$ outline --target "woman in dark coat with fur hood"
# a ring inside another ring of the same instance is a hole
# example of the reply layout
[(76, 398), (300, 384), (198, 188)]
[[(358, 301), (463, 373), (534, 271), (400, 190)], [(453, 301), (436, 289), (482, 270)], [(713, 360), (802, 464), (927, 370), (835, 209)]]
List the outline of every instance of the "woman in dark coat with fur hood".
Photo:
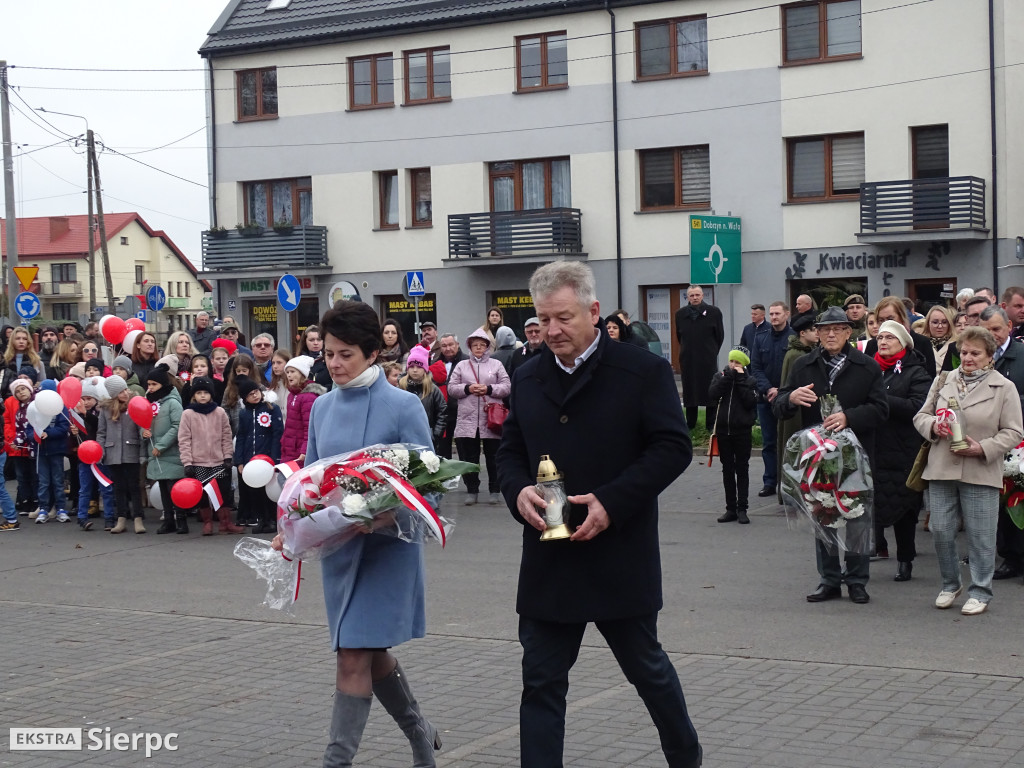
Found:
[(876, 338), (878, 349), (874, 358), (881, 368), (890, 415), (878, 428), (876, 434), (876, 453), (874, 465), (876, 552), (883, 557), (889, 556), (883, 529), (891, 525), (896, 541), (898, 566), (895, 581), (910, 581), (915, 552), (915, 532), (923, 495), (906, 487), (906, 481), (922, 441), (913, 424), (913, 419), (924, 403), (933, 380), (919, 357), (912, 353), (914, 342), (910, 334), (902, 324), (887, 320), (881, 324)]

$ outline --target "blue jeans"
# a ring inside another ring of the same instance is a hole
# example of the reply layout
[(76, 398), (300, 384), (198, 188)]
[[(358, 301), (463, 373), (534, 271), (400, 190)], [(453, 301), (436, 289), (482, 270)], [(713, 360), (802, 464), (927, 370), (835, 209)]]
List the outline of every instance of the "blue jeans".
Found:
[(14, 502), (11, 498), (6, 488), (6, 483), (2, 481), (5, 466), (7, 458), (7, 453), (0, 453), (0, 511), (8, 522), (17, 522), (17, 512)]
[(763, 487), (775, 490), (778, 482), (777, 451), (777, 421), (770, 403), (760, 401), (757, 405), (758, 420), (762, 433), (762, 457), (764, 464)]
[[(100, 485), (98, 481), (91, 471), (92, 466), (80, 461), (78, 467), (79, 491), (77, 517), (80, 523), (88, 520), (88, 510), (95, 486)], [(104, 506), (104, 512), (107, 519), (111, 519), (112, 513), (116, 506), (113, 484), (105, 487), (99, 486)], [(102, 464), (96, 464), (97, 468), (110, 478), (109, 468)]]
[(48, 514), (52, 508), (61, 511), (65, 509), (66, 499), (64, 488), (64, 471), (63, 467), (64, 455), (59, 453), (50, 455), (39, 454), (37, 458), (40, 512)]

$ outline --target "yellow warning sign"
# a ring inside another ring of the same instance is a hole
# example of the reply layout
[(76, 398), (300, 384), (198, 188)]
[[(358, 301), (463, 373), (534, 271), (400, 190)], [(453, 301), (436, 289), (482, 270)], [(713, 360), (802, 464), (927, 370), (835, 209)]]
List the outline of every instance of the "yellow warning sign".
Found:
[(24, 291), (28, 291), (35, 280), (37, 276), (39, 268), (36, 266), (29, 267), (13, 267), (13, 270), (18, 278), (21, 285)]

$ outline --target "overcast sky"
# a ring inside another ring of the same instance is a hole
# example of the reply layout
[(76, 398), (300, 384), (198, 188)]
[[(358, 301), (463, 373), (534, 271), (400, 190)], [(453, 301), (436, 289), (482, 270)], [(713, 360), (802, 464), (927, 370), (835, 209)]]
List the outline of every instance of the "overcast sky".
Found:
[[(99, 157), (105, 212), (138, 211), (153, 229), (163, 229), (198, 267), (200, 260), (200, 233), (209, 223), (203, 62), (196, 52), (228, 0), (96, 0), (40, 0), (36, 2), (6, 3), (0, 57), (16, 68), (10, 69), (12, 138), (15, 145), (15, 197), (18, 217), (87, 213), (85, 149), (60, 140), (85, 134), (84, 120), (39, 112), (38, 108), (84, 116), (97, 137), (105, 145), (156, 168), (189, 180), (182, 181), (106, 150)], [(195, 70), (170, 72), (48, 71), (35, 68)]]

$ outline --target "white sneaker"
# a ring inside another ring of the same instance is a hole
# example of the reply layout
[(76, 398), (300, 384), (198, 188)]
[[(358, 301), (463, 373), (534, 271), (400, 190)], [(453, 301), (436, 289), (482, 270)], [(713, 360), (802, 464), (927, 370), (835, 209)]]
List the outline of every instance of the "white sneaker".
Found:
[(987, 602), (983, 602), (975, 598), (969, 598), (962, 608), (961, 613), (967, 616), (978, 615), (986, 611), (988, 603)]
[(60, 510), (57, 515), (56, 518), (57, 521), (63, 523), (67, 523), (71, 520), (67, 513), (63, 510)]
[(48, 522), (48, 518), (47, 513), (41, 511), (35, 519), (36, 524), (42, 524)]
[(40, 511), (38, 508), (28, 513), (28, 515), (27, 515), (29, 519), (36, 519), (38, 516)]
[(961, 586), (954, 591), (944, 591), (940, 592), (935, 601), (935, 607), (941, 609), (946, 609), (950, 608), (963, 591), (963, 587)]

